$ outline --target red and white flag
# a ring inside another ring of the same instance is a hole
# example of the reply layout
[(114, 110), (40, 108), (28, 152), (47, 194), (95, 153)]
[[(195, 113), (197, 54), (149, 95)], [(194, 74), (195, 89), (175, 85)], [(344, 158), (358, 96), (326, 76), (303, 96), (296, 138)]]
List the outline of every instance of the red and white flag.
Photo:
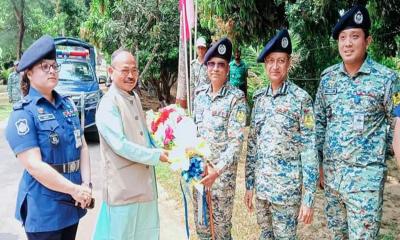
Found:
[(195, 24), (195, 20), (194, 5), (193, 0), (179, 0), (179, 10), (181, 15), (181, 19), (180, 26), (182, 30), (181, 32), (182, 32), (181, 38), (184, 40), (188, 40), (190, 37), (191, 31)]

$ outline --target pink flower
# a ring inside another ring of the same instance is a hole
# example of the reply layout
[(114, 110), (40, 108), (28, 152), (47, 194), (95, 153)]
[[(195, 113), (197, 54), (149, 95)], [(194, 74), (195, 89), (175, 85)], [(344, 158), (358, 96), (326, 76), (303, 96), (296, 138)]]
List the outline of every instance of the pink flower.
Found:
[(170, 126), (168, 126), (165, 131), (165, 137), (163, 141), (164, 146), (166, 146), (174, 139), (173, 130)]
[(151, 124), (151, 130), (153, 134), (157, 131), (158, 127), (154, 121), (152, 121)]

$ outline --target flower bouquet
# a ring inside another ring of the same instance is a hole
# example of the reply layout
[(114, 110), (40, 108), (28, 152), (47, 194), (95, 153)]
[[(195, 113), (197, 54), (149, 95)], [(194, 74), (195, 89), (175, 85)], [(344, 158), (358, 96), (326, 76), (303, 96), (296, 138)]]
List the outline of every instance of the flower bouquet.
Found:
[(157, 146), (170, 151), (169, 158), (171, 162), (170, 168), (174, 171), (181, 170), (181, 176), (187, 183), (194, 182), (198, 182), (202, 177), (205, 165), (204, 160), (206, 158), (210, 155), (210, 151), (205, 141), (197, 137), (197, 128), (192, 118), (187, 116), (184, 109), (176, 105), (170, 105), (159, 110), (159, 112), (149, 111), (148, 110), (146, 119), (148, 127), (150, 131), (150, 135)]
[[(147, 124), (150, 131), (150, 135), (154, 143), (159, 147), (170, 150), (169, 157), (171, 163), (170, 168), (174, 171), (181, 171), (181, 177), (180, 185), (184, 202), (186, 229), (188, 240), (190, 236), (188, 221), (187, 201), (193, 198), (190, 186), (193, 186), (202, 193), (204, 188), (199, 182), (202, 178), (205, 171), (205, 161), (210, 155), (210, 150), (205, 141), (197, 137), (197, 127), (192, 118), (187, 116), (184, 109), (176, 105), (170, 105), (159, 110), (159, 112), (148, 111), (146, 118)], [(207, 204), (203, 204), (197, 209), (202, 209), (199, 218), (203, 219), (203, 212), (207, 213)], [(205, 194), (198, 195), (202, 200), (197, 202), (205, 203)]]

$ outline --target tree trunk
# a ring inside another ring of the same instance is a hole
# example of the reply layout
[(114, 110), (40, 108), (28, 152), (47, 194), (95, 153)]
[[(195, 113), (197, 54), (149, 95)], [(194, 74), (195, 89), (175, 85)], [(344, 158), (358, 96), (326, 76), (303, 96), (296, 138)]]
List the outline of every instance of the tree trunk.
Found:
[(25, 28), (24, 18), (24, 14), (25, 0), (20, 0), (19, 2), (20, 4), (19, 9), (15, 0), (10, 0), (13, 6), (14, 11), (17, 21), (19, 31), (18, 34), (17, 49), (17, 53), (16, 58), (19, 59), (20, 59), (22, 51), (22, 44), (24, 36)]
[(139, 77), (139, 79), (143, 79), (142, 78), (147, 71), (150, 66), (153, 62), (155, 55), (155, 54), (158, 49), (160, 45), (158, 42), (154, 47), (152, 51), (151, 56), (149, 60), (146, 64), (144, 68)]

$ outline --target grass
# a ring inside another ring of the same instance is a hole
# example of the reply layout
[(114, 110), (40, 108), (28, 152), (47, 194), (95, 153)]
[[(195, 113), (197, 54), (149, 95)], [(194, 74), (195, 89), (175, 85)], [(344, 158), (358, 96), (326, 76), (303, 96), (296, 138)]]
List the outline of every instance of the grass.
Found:
[[(233, 239), (244, 240), (253, 240), (258, 239), (260, 231), (256, 221), (255, 211), (252, 214), (248, 213), (243, 201), (245, 191), (244, 178), (244, 172), (245, 154), (247, 150), (246, 140), (243, 145), (243, 147), (238, 167), (236, 183), (236, 190), (234, 204), (232, 223), (232, 235)], [(326, 225), (326, 221), (323, 210), (324, 202), (324, 195), (322, 190), (317, 190), (314, 211), (314, 219), (312, 225), (305, 225), (300, 223), (298, 227), (298, 239), (304, 239), (308, 240), (317, 239), (330, 239)], [(168, 166), (163, 163), (156, 167), (158, 182), (166, 191), (169, 197), (175, 200), (177, 209), (183, 209), (182, 204), (182, 197), (179, 186), (180, 175), (171, 171)], [(394, 215), (390, 216), (384, 212), (379, 239), (384, 240), (391, 240), (400, 239), (400, 230), (399, 221), (393, 219), (397, 219), (398, 213), (394, 213)], [(399, 199), (393, 192), (391, 198), (386, 192), (384, 199), (384, 210), (398, 212), (396, 211)], [(193, 211), (190, 203), (189, 206), (189, 221), (191, 228), (191, 239), (197, 240), (195, 233), (193, 218)], [(389, 173), (392, 175), (399, 170), (390, 165), (396, 165), (389, 160)]]
[(396, 223), (392, 222), (388, 227), (387, 232), (383, 234), (379, 234), (379, 236), (378, 236), (380, 240), (397, 240), (400, 235), (400, 230), (398, 228), (398, 223)]
[(12, 105), (9, 103), (7, 98), (0, 98), (0, 121), (2, 121), (6, 119), (9, 115), (12, 110)]

